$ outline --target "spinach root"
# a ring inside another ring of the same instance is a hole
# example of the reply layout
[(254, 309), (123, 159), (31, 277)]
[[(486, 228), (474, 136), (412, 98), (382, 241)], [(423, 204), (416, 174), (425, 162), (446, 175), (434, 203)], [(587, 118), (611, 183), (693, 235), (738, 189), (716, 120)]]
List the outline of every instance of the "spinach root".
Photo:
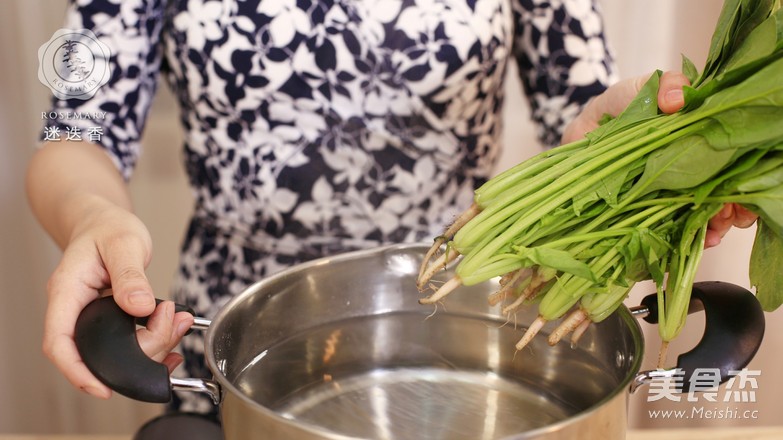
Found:
[[(549, 321), (564, 319), (548, 338), (553, 345), (573, 332), (572, 344), (579, 340), (592, 322), (600, 322), (620, 307), (636, 281), (654, 280), (658, 292), (659, 330), (663, 342), (660, 363), (663, 367), (667, 343), (682, 331), (693, 282), (703, 254), (708, 221), (726, 203), (739, 203), (761, 216), (750, 265), (751, 281), (765, 310), (773, 310), (783, 303), (783, 126), (783, 11), (776, 0), (727, 0), (715, 29), (706, 65), (701, 73), (684, 57), (683, 69), (693, 85), (685, 88), (685, 107), (671, 116), (658, 111), (657, 96), (660, 72), (655, 72), (623, 113), (607, 120), (584, 139), (542, 153), (496, 176), (475, 191), (474, 204), (436, 240), (422, 263), (417, 284), (421, 292), (431, 288), (435, 292), (419, 301), (430, 305), (467, 286), (500, 277), (500, 289), (488, 298), (491, 304), (501, 304), (501, 313), (510, 315), (524, 305), (537, 303), (538, 316), (515, 346), (521, 351)], [(436, 288), (430, 281), (435, 272), (456, 260), (456, 277)]]

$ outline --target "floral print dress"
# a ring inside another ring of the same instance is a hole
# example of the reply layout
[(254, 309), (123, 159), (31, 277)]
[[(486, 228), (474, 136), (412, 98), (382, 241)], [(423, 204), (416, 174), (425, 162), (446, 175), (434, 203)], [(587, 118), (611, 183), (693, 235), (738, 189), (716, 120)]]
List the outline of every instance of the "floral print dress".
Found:
[[(168, 83), (178, 99), (185, 138), (184, 162), (195, 197), (195, 211), (184, 239), (173, 297), (210, 318), (233, 296), (253, 282), (293, 264), (326, 255), (388, 243), (430, 239), (471, 203), (473, 190), (489, 178), (499, 152), (502, 128), (501, 111), (507, 62), (516, 62), (543, 144), (557, 145), (562, 129), (588, 99), (606, 89), (614, 74), (597, 5), (587, 0), (77, 0), (68, 9), (66, 28), (92, 30), (111, 50), (111, 79), (90, 100), (55, 100), (53, 111), (106, 112), (101, 124), (100, 144), (111, 156), (122, 174), (129, 179), (140, 151), (139, 142), (160, 76)], [(210, 377), (203, 361), (203, 341), (192, 335), (182, 341), (189, 376)], [(212, 411), (211, 402), (189, 394), (176, 397), (182, 411)], [(87, 123), (78, 120), (51, 120), (64, 131)]]

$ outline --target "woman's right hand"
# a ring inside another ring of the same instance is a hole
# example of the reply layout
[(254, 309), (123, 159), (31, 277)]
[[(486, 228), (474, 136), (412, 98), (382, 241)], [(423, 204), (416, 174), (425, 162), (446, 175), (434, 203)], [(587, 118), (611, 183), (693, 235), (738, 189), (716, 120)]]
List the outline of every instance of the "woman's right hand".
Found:
[(146, 328), (137, 330), (137, 337), (144, 352), (153, 359), (164, 364), (171, 370), (182, 361), (181, 356), (171, 352), (193, 322), (193, 316), (186, 312), (174, 313), (174, 304), (167, 300), (156, 307), (152, 289), (145, 275), (145, 269), (150, 260), (152, 247), (149, 233), (141, 221), (127, 210), (95, 197), (86, 197), (81, 201), (87, 208), (81, 212), (86, 213), (76, 225), (66, 246), (61, 260), (51, 276), (47, 286), (49, 300), (45, 320), (43, 351), (74, 386), (96, 397), (107, 398), (112, 394), (85, 366), (75, 346), (74, 329), (77, 318), (86, 305), (110, 289), (118, 305), (129, 314), (138, 317), (151, 315)]
[(192, 316), (184, 312), (174, 314), (173, 303), (163, 302), (156, 308), (153, 293), (144, 271), (150, 260), (152, 248), (150, 236), (145, 226), (132, 212), (132, 204), (126, 183), (109, 155), (103, 148), (85, 141), (46, 142), (32, 157), (27, 169), (26, 188), (31, 209), (45, 230), (63, 250), (63, 256), (46, 285), (49, 299), (45, 319), (43, 351), (74, 386), (97, 397), (108, 398), (112, 392), (85, 367), (74, 341), (75, 322), (84, 307), (110, 289), (118, 305), (129, 314), (139, 317), (151, 315), (146, 329), (141, 329), (136, 333), (142, 349), (149, 356), (173, 369), (181, 360), (179, 355), (169, 353), (192, 323)]

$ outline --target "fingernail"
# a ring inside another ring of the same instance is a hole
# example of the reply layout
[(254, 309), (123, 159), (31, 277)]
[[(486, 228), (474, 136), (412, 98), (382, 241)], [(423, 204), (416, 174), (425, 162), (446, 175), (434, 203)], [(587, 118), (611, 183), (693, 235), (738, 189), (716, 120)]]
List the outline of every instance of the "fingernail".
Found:
[(130, 294), (128, 300), (132, 305), (141, 306), (147, 305), (153, 302), (152, 296), (148, 292), (134, 292)]
[(86, 386), (82, 387), (83, 391), (92, 396), (105, 399), (107, 398), (104, 393), (100, 388), (92, 386)]
[(678, 104), (684, 102), (684, 95), (682, 89), (674, 89), (666, 92), (665, 97), (666, 101), (670, 104)]

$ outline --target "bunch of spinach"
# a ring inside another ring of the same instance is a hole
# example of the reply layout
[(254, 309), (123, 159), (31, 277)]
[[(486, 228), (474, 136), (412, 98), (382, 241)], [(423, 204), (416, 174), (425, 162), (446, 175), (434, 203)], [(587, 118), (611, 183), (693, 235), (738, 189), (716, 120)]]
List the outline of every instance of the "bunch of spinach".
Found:
[[(727, 203), (740, 203), (760, 216), (750, 264), (750, 277), (764, 310), (775, 310), (783, 301), (783, 77), (783, 12), (777, 0), (726, 0), (715, 30), (705, 66), (701, 74), (685, 56), (682, 69), (693, 85), (684, 89), (686, 103), (682, 110), (670, 116), (659, 112), (657, 98), (660, 71), (654, 73), (623, 113), (607, 120), (584, 139), (543, 153), (496, 176), (476, 191), (473, 206), (437, 240), (422, 264), (418, 285), (424, 291), (435, 272), (460, 256), (455, 277), (438, 288), (421, 303), (436, 303), (460, 285), (471, 285), (501, 275), (501, 288), (490, 301), (512, 301), (502, 309), (509, 314), (523, 304), (538, 302), (539, 316), (516, 346), (521, 350), (546, 322), (570, 314), (550, 336), (552, 345), (572, 331), (576, 341), (590, 323), (602, 320), (622, 304), (633, 284), (641, 280), (654, 279), (658, 291), (660, 334), (665, 343), (676, 337), (683, 326), (695, 274), (702, 256), (708, 221)], [(436, 261), (431, 261), (445, 242), (447, 248)]]

